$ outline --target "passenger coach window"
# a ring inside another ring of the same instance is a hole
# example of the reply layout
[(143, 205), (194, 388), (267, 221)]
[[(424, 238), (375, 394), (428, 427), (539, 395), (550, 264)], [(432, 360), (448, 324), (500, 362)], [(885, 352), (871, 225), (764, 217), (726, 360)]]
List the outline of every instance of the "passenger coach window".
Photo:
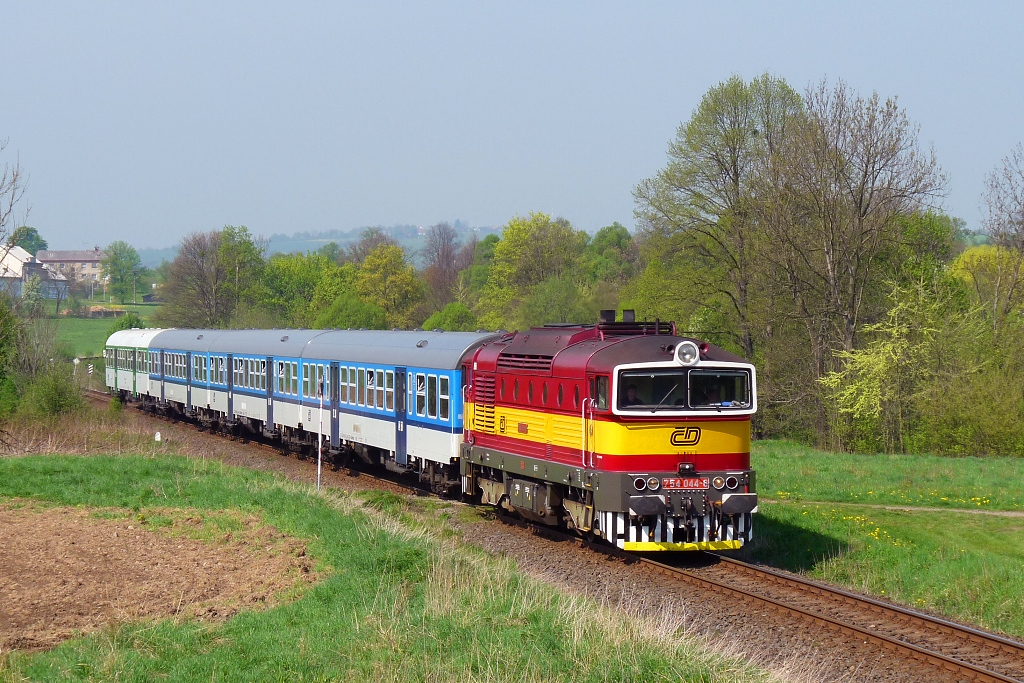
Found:
[(291, 383), (290, 394), (298, 396), (298, 361), (290, 362), (291, 372)]
[(429, 375), (427, 381), (427, 406), (428, 416), (431, 418), (437, 418), (437, 410), (438, 388), (437, 376), (433, 375)]
[(450, 418), (450, 378), (446, 376), (442, 376), (439, 378), (440, 384), (440, 403), (439, 416), (441, 420), (447, 422)]
[(351, 404), (356, 404), (356, 369), (353, 367), (349, 367), (349, 395), (348, 402)]
[(426, 396), (425, 375), (417, 372), (416, 377), (416, 413), (420, 416), (424, 416), (426, 412)]
[(366, 371), (362, 367), (358, 371), (358, 405), (364, 405), (365, 403)]
[(376, 405), (378, 409), (384, 409), (384, 397), (385, 393), (384, 380), (384, 370), (376, 370)]
[(368, 369), (366, 372), (367, 390), (366, 401), (367, 406), (371, 408), (375, 407), (375, 390), (376, 386), (374, 369)]
[(395, 373), (391, 369), (386, 372), (386, 410), (390, 411), (394, 410), (395, 380)]

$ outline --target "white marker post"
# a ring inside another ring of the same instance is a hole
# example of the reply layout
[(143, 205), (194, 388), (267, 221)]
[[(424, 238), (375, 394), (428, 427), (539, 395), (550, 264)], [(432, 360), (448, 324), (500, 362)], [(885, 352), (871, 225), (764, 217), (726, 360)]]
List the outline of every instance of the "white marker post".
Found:
[(318, 434), (318, 460), (317, 483), (317, 488), (319, 492), (321, 488), (322, 454), (322, 443), (323, 409), (323, 397), (324, 383), (322, 377), (318, 383), (318, 393), (320, 401), (320, 408)]

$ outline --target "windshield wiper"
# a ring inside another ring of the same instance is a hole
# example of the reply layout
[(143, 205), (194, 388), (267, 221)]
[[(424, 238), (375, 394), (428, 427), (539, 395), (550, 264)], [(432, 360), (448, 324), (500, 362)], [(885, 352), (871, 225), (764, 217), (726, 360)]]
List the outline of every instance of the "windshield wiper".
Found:
[(678, 383), (676, 383), (663, 398), (655, 407), (651, 412), (654, 413), (660, 408), (671, 394), (675, 391), (678, 386)]

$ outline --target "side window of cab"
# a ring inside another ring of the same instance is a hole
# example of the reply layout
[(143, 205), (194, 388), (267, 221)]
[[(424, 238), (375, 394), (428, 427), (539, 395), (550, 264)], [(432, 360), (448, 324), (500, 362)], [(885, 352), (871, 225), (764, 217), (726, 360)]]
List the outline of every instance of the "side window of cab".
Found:
[(609, 378), (606, 376), (598, 376), (595, 378), (591, 378), (589, 385), (590, 391), (590, 395), (594, 402), (594, 408), (597, 410), (607, 410), (609, 405)]

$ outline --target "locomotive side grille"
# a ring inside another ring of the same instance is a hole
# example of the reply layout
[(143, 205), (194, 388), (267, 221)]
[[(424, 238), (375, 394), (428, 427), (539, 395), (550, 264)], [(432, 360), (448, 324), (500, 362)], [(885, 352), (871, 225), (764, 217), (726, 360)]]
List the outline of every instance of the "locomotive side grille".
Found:
[(475, 427), (477, 431), (493, 434), (495, 433), (495, 377), (476, 376), (475, 381), (476, 385), (475, 390), (476, 395), (475, 416)]
[(514, 354), (502, 353), (497, 360), (497, 369), (506, 371), (527, 370), (545, 372), (550, 372), (554, 356), (548, 355)]

